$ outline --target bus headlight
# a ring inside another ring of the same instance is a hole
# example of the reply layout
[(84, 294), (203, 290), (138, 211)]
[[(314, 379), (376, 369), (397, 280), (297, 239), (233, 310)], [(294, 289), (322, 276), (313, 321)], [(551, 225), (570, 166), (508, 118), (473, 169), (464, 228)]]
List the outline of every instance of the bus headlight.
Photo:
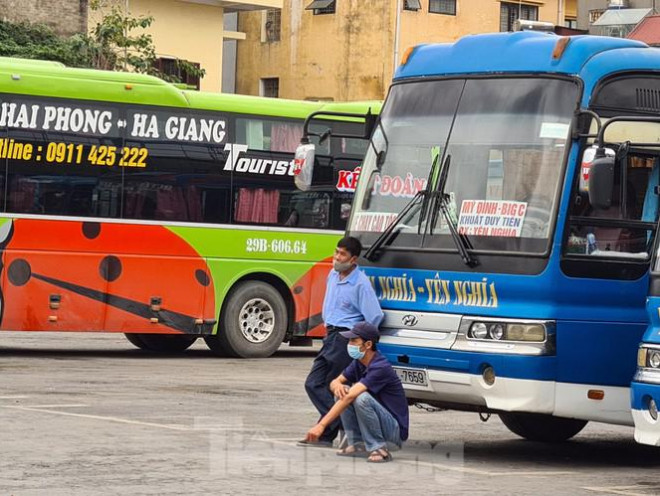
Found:
[(530, 324), (499, 322), (484, 322), (478, 321), (471, 324), (468, 331), (467, 337), (471, 339), (502, 341), (533, 342), (542, 342), (546, 341), (546, 328), (541, 324)]
[(481, 322), (476, 322), (471, 325), (469, 332), (469, 337), (476, 339), (486, 339), (488, 336), (488, 329), (487, 325)]
[(660, 367), (660, 350), (649, 350), (647, 356), (647, 362), (649, 367), (652, 368), (659, 369)]
[[(638, 349), (637, 362), (638, 367), (634, 379), (637, 382), (653, 384), (660, 384), (660, 345), (656, 344), (644, 344)], [(654, 403), (653, 407), (657, 409), (655, 403)]]
[(660, 348), (652, 348), (643, 346), (638, 349), (638, 353), (637, 362), (638, 367), (654, 369), (660, 369)]
[(505, 337), (505, 328), (506, 327), (501, 324), (494, 324), (490, 326), (489, 331), (489, 336), (491, 339), (500, 340)]

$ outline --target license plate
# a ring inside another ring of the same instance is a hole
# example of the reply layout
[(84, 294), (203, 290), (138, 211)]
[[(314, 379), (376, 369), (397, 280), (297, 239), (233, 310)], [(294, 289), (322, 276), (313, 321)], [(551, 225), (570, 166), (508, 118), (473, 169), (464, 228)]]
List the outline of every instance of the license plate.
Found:
[(420, 369), (398, 368), (394, 368), (397, 374), (403, 384), (422, 386), (428, 386), (428, 379), (427, 375), (426, 370)]

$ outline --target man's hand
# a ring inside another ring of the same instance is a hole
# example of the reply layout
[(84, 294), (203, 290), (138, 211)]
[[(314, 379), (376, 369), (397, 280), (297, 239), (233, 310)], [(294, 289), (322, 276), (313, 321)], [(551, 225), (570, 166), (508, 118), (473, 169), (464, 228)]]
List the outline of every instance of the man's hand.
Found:
[(337, 379), (334, 379), (330, 385), (330, 389), (335, 397), (339, 399), (343, 399), (346, 395), (348, 391), (347, 386)]
[(309, 442), (317, 442), (324, 431), (325, 427), (320, 423), (318, 423), (308, 431), (304, 439)]

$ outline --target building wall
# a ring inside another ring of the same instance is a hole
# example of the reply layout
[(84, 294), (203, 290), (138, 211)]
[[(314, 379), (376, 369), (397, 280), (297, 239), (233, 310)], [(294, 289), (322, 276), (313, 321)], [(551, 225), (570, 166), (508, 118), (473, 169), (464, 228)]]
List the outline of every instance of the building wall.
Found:
[(45, 24), (51, 27), (57, 33), (61, 35), (69, 35), (87, 30), (87, 16), (88, 0), (0, 0), (0, 19), (12, 22), (24, 22)]
[[(452, 42), (462, 36), (469, 34), (500, 31), (500, 2), (491, 0), (457, 0), (456, 16), (429, 13), (429, 0), (421, 0), (421, 11), (400, 11), (400, 32), (398, 52), (395, 47), (397, 0), (381, 0), (377, 2), (366, 2), (362, 0), (336, 0), (336, 14), (316, 15), (304, 9), (312, 0), (283, 0), (281, 37), (279, 42), (262, 42), (263, 13), (240, 13), (238, 30), (247, 33), (247, 39), (238, 44), (236, 89), (238, 93), (258, 95), (260, 78), (279, 78), (279, 96), (283, 98), (349, 100), (382, 99), (385, 95), (394, 71), (394, 58), (398, 62), (407, 47), (426, 42)], [(557, 22), (557, 0), (546, 0), (531, 4), (539, 6), (539, 20)]]
[[(217, 92), (221, 91), (222, 67), (223, 19), (224, 9), (213, 5), (183, 2), (176, 0), (115, 0), (114, 4), (124, 9), (127, 3), (131, 16), (152, 16), (154, 20), (148, 31), (152, 37), (158, 56), (176, 58), (198, 63), (206, 70), (206, 75), (200, 81), (200, 90)], [(106, 8), (99, 11), (90, 11), (90, 27), (94, 26), (100, 17), (113, 3), (108, 2)]]
[(371, 8), (365, 10), (363, 1), (351, 0), (339, 2), (336, 14), (314, 16), (311, 12), (303, 9), (311, 0), (285, 0), (281, 15), (281, 42), (261, 43), (262, 13), (239, 13), (239, 31), (246, 33), (247, 39), (238, 44), (236, 89), (238, 93), (259, 95), (259, 78), (280, 78), (279, 96), (287, 98), (303, 98), (349, 100), (359, 99), (363, 94), (382, 95), (385, 89), (386, 74), (392, 63), (390, 58), (383, 56), (384, 52), (391, 53), (393, 37), (393, 9), (387, 7), (387, 2), (370, 2)]

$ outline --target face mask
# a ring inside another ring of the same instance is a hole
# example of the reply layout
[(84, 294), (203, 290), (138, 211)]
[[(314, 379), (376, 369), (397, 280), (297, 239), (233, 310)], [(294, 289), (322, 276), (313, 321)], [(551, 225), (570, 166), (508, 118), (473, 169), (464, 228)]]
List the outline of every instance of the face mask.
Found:
[(340, 272), (344, 272), (350, 269), (352, 265), (353, 264), (349, 261), (350, 262), (344, 262), (342, 263), (335, 260), (333, 262), (333, 267), (335, 271)]
[(360, 346), (348, 344), (347, 347), (347, 351), (350, 357), (354, 359), (358, 360), (362, 359), (365, 355), (365, 352), (361, 351), (360, 350)]

